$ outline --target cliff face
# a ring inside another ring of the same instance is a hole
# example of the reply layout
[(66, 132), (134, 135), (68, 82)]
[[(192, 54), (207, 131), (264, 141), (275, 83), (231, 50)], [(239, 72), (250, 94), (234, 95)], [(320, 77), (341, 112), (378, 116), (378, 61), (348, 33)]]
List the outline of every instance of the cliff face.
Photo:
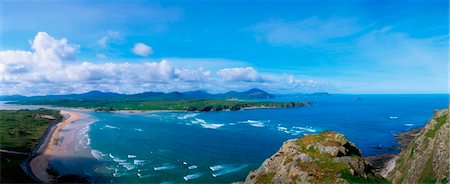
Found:
[(435, 111), (435, 112), (432, 118), (428, 123), (411, 142), (408, 147), (399, 154), (395, 161), (395, 167), (388, 173), (387, 177), (394, 183), (449, 183), (450, 151), (449, 147), (450, 141), (450, 135), (449, 109)]
[(384, 182), (385, 180), (375, 174), (373, 166), (361, 156), (360, 150), (356, 148), (354, 144), (350, 142), (341, 134), (327, 131), (319, 134), (310, 135), (306, 135), (299, 139), (292, 139), (285, 142), (278, 152), (263, 162), (263, 164), (257, 170), (250, 172), (244, 183), (350, 183), (355, 182), (359, 183), (364, 182)]

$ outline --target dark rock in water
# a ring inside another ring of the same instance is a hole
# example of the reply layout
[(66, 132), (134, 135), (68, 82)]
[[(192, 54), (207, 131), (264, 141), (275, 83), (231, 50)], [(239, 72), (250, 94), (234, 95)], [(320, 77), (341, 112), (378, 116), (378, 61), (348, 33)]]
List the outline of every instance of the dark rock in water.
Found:
[(401, 149), (405, 149), (413, 139), (417, 136), (421, 129), (420, 128), (416, 128), (405, 132), (400, 133), (394, 136), (398, 139), (399, 148), (400, 147)]
[(361, 152), (354, 144), (350, 142), (341, 134), (334, 132), (327, 131), (319, 134), (307, 135), (299, 139), (292, 139), (285, 142), (278, 152), (264, 162), (257, 170), (251, 172), (243, 183), (338, 183), (361, 182), (381, 182), (385, 181), (381, 176), (377, 175), (373, 166), (370, 162), (361, 157)]

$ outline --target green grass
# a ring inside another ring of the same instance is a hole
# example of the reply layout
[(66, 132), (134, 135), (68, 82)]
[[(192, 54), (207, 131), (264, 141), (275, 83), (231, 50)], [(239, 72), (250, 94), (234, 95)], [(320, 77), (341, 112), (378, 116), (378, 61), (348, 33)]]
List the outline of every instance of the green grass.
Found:
[(257, 178), (256, 183), (261, 184), (272, 184), (272, 180), (274, 177), (275, 176), (275, 172), (269, 172), (269, 173), (262, 175), (261, 175)]
[(340, 177), (346, 180), (351, 184), (372, 183), (383, 183), (388, 184), (392, 183), (387, 180), (382, 178), (370, 177), (366, 179), (366, 178), (359, 176), (354, 176), (350, 174), (352, 173), (347, 172), (343, 172)]
[[(59, 121), (62, 117), (57, 110), (37, 109), (39, 110), (0, 110), (0, 149), (24, 152), (31, 152), (36, 146), (46, 130), (50, 122), (55, 121)], [(20, 164), (25, 160), (27, 156), (2, 153), (1, 156), (0, 172), (1, 170), (0, 183), (34, 183), (35, 181), (26, 175), (24, 171), (21, 169)], [(53, 116), (55, 119), (44, 118), (43, 115)]]
[(434, 138), (437, 132), (445, 123), (447, 117), (447, 113), (446, 115), (444, 115), (438, 118), (436, 118), (434, 119), (438, 122), (437, 123), (433, 130), (428, 130), (425, 135), (425, 136), (430, 138)]
[(263, 102), (247, 101), (225, 100), (166, 100), (144, 101), (115, 101), (81, 100), (47, 100), (43, 101), (33, 101), (13, 102), (18, 104), (33, 105), (47, 105), (63, 107), (82, 108), (94, 109), (100, 111), (129, 110), (169, 110), (192, 111), (210, 111), (233, 110), (239, 110), (243, 108), (254, 107), (262, 107), (283, 108), (304, 106), (307, 103), (299, 102)]
[(419, 183), (436, 183), (436, 177), (433, 171), (432, 162), (432, 156), (430, 156), (427, 161), (424, 168), (422, 173), (419, 179)]
[[(38, 143), (43, 134), (47, 128), (50, 122), (59, 120), (63, 117), (59, 113), (59, 111), (53, 110), (41, 109), (36, 110), (0, 110), (0, 149), (24, 152), (31, 152), (35, 147)], [(52, 116), (56, 119), (51, 119), (43, 118), (42, 115), (47, 115)]]

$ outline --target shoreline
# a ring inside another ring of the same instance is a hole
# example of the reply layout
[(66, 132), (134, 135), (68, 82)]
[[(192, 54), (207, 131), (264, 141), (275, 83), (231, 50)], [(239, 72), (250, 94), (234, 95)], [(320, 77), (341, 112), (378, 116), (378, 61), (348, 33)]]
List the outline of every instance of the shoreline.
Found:
[(64, 110), (60, 110), (64, 117), (62, 121), (57, 123), (51, 127), (49, 127), (49, 131), (44, 136), (42, 144), (38, 145), (38, 148), (34, 151), (33, 156), (29, 161), (27, 165), (28, 165), (30, 173), (36, 179), (40, 181), (45, 183), (49, 183), (52, 179), (47, 170), (50, 167), (51, 157), (56, 155), (60, 156), (61, 155), (63, 156), (68, 154), (64, 152), (65, 151), (57, 148), (60, 146), (64, 146), (64, 144), (67, 144), (66, 141), (60, 141), (59, 139), (61, 133), (66, 126), (80, 119), (80, 113), (68, 111)]
[(402, 132), (396, 134), (393, 136), (397, 139), (396, 143), (398, 144), (397, 148), (401, 151), (398, 153), (386, 154), (377, 155), (373, 156), (365, 157), (367, 159), (372, 163), (375, 168), (375, 169), (381, 176), (385, 178), (389, 173), (392, 169), (394, 169), (399, 153), (404, 150), (407, 146), (413, 139), (423, 127), (421, 128), (415, 128)]

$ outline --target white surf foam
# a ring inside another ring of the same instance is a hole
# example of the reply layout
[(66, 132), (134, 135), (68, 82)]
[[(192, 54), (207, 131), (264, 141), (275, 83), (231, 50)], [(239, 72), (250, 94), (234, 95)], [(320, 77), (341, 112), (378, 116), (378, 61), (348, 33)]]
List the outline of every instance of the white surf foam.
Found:
[(114, 159), (113, 157), (113, 161), (118, 163), (122, 163), (127, 161), (126, 160), (118, 158), (119, 157), (115, 157)]
[(196, 173), (194, 174), (190, 174), (183, 177), (184, 180), (187, 181), (198, 178), (199, 177), (203, 174), (201, 173)]
[(393, 119), (398, 119), (398, 117), (396, 116), (391, 116), (388, 118)]
[(136, 165), (144, 165), (146, 161), (144, 160), (133, 160), (133, 163)]
[(131, 170), (136, 168), (136, 165), (132, 164), (132, 163), (123, 162), (118, 164), (120, 165), (128, 170)]
[(212, 129), (216, 129), (221, 127), (225, 125), (223, 124), (201, 124), (202, 127)]
[(187, 168), (191, 170), (193, 169), (197, 169), (199, 167), (195, 165), (192, 165)]
[(105, 159), (104, 157), (108, 156), (106, 155), (108, 154), (105, 154), (100, 151), (93, 149), (92, 148), (91, 153), (94, 157), (95, 158), (99, 161), (104, 161)]
[(106, 125), (105, 128), (116, 129), (117, 129), (119, 128), (114, 126), (108, 125)]
[(192, 113), (190, 114), (186, 114), (182, 116), (178, 117), (178, 119), (185, 120), (186, 119), (193, 118), (199, 115), (198, 113)]
[(136, 155), (128, 155), (128, 158), (136, 158)]
[(238, 171), (246, 167), (247, 167), (247, 165), (235, 166), (229, 165), (225, 165), (219, 172), (215, 173), (212, 174), (213, 177), (216, 177), (228, 174), (234, 172)]
[(205, 120), (197, 118), (195, 118), (195, 121), (202, 124), (206, 124), (207, 122)]
[(317, 132), (317, 130), (312, 128), (313, 127), (307, 126), (305, 127), (292, 127), (295, 129), (304, 130), (310, 132), (314, 132), (312, 133)]
[(224, 167), (221, 165), (217, 165), (209, 167), (211, 169), (209, 170), (216, 171), (221, 169)]
[(133, 129), (136, 131), (142, 132), (144, 130), (137, 128)]
[(163, 170), (167, 170), (175, 168), (176, 167), (168, 163), (164, 163), (166, 164), (162, 164), (164, 165), (157, 167), (152, 168), (157, 171)]
[(406, 126), (413, 126), (413, 124), (403, 124)]
[(280, 131), (287, 131), (287, 128), (285, 127), (280, 126), (276, 128)]

